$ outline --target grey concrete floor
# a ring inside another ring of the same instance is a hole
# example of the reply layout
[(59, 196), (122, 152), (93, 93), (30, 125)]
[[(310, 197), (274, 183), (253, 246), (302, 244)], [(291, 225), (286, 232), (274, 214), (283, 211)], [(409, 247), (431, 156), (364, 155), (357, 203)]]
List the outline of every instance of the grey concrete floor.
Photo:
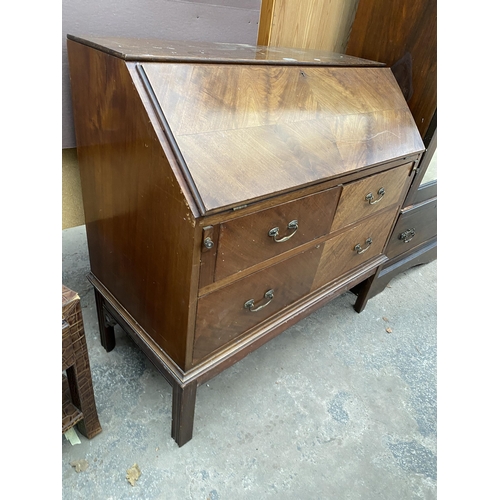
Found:
[[(254, 499), (383, 499), (388, 500), (435, 499), (437, 494), (436, 395), (436, 330), (437, 262), (416, 267), (394, 278), (384, 292), (371, 300), (360, 315), (353, 310), (355, 296), (348, 292), (320, 309), (198, 389), (193, 439), (180, 449), (170, 437), (171, 388), (127, 335), (117, 328), (117, 346), (110, 354), (100, 346), (93, 291), (86, 278), (89, 268), (85, 229), (81, 226), (63, 231), (63, 283), (80, 294), (98, 413), (103, 432), (89, 441), (80, 434), (81, 444), (72, 445), (62, 436), (62, 499), (188, 499), (199, 500)], [(133, 487), (127, 482), (125, 472), (136, 462), (143, 473)], [(69, 463), (84, 458), (90, 466), (79, 473)]]

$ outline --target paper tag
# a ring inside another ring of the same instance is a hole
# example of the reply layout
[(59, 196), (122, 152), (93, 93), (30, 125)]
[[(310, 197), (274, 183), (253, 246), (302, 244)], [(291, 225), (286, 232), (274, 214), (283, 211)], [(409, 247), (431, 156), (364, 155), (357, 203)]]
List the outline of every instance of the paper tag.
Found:
[(76, 432), (73, 427), (64, 433), (66, 439), (70, 441), (71, 445), (80, 444), (81, 444), (81, 442)]

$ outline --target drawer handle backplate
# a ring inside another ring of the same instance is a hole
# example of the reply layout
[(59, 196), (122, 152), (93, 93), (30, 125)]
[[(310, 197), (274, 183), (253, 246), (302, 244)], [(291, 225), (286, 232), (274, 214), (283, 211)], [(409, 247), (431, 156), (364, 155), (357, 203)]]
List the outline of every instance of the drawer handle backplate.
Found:
[(263, 304), (257, 307), (254, 307), (254, 299), (251, 299), (245, 302), (244, 307), (250, 311), (251, 312), (256, 312), (262, 309), (267, 306), (271, 302), (274, 297), (274, 290), (270, 289), (265, 293), (264, 298), (269, 300)]
[(277, 239), (277, 238), (279, 234), (279, 228), (277, 227), (273, 228), (269, 231), (268, 235), (273, 238), (276, 243), (279, 243), (287, 241), (297, 232), (299, 225), (298, 227), (298, 222), (297, 220), (293, 220), (288, 223), (288, 229), (293, 231), (292, 233), (280, 239)]
[(412, 240), (416, 233), (415, 228), (411, 228), (404, 231), (400, 234), (398, 238), (404, 242), (405, 243), (406, 243)]
[(365, 243), (367, 246), (363, 249), (360, 244), (355, 245), (354, 250), (355, 250), (357, 254), (361, 254), (368, 250), (368, 249), (372, 243), (372, 239), (371, 238), (367, 238), (365, 242)]
[(374, 198), (372, 193), (371, 192), (369, 193), (365, 196), (365, 200), (369, 202), (370, 205), (376, 204), (376, 203), (380, 202), (383, 197), (385, 194), (385, 190), (382, 186), (378, 191), (377, 193), (379, 196), (379, 198), (375, 199)]

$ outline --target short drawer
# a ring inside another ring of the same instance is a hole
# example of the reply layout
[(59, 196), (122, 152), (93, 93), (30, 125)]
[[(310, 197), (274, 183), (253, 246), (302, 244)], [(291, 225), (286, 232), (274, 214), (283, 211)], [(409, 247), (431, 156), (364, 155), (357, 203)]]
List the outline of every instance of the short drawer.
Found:
[(223, 223), (220, 226), (217, 258), (215, 270), (215, 281), (231, 275), (324, 235), (329, 232), (340, 195), (342, 187), (336, 187), (317, 193)]
[(393, 258), (419, 245), (436, 236), (437, 232), (437, 197), (424, 203), (406, 210), (400, 215), (390, 239), (386, 253), (389, 258)]
[(290, 304), (309, 293), (321, 254), (322, 245), (317, 245), (306, 251), (246, 277), (225, 287), (201, 297), (198, 302), (194, 344), (193, 358), (196, 362), (271, 316)]
[(316, 289), (324, 285), (382, 253), (397, 214), (396, 210), (389, 209), (381, 213), (364, 220), (352, 226), (347, 230), (325, 242), (312, 289)]
[(414, 163), (408, 163), (392, 169), (345, 185), (343, 189), (341, 198), (332, 225), (332, 231), (340, 229), (356, 221), (379, 212), (392, 205), (401, 203), (411, 180), (410, 174)]

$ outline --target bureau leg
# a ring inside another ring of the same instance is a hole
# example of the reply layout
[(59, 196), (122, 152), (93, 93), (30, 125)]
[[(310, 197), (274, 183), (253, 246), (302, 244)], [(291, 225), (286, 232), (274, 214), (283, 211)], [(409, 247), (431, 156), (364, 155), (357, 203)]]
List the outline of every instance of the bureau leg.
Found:
[(190, 441), (193, 433), (194, 415), (197, 386), (196, 380), (183, 387), (174, 383), (173, 387), (172, 402), (172, 422), (171, 435), (178, 445), (180, 447)]
[(99, 328), (101, 341), (101, 345), (105, 348), (106, 352), (109, 352), (113, 350), (115, 346), (115, 339), (114, 324), (107, 319), (103, 299), (100, 293), (94, 288), (95, 296)]
[(358, 295), (355, 303), (354, 308), (357, 313), (361, 313), (364, 309), (368, 301), (371, 296), (372, 286), (378, 275), (378, 271), (376, 274), (371, 276), (364, 281), (358, 285), (357, 290)]

